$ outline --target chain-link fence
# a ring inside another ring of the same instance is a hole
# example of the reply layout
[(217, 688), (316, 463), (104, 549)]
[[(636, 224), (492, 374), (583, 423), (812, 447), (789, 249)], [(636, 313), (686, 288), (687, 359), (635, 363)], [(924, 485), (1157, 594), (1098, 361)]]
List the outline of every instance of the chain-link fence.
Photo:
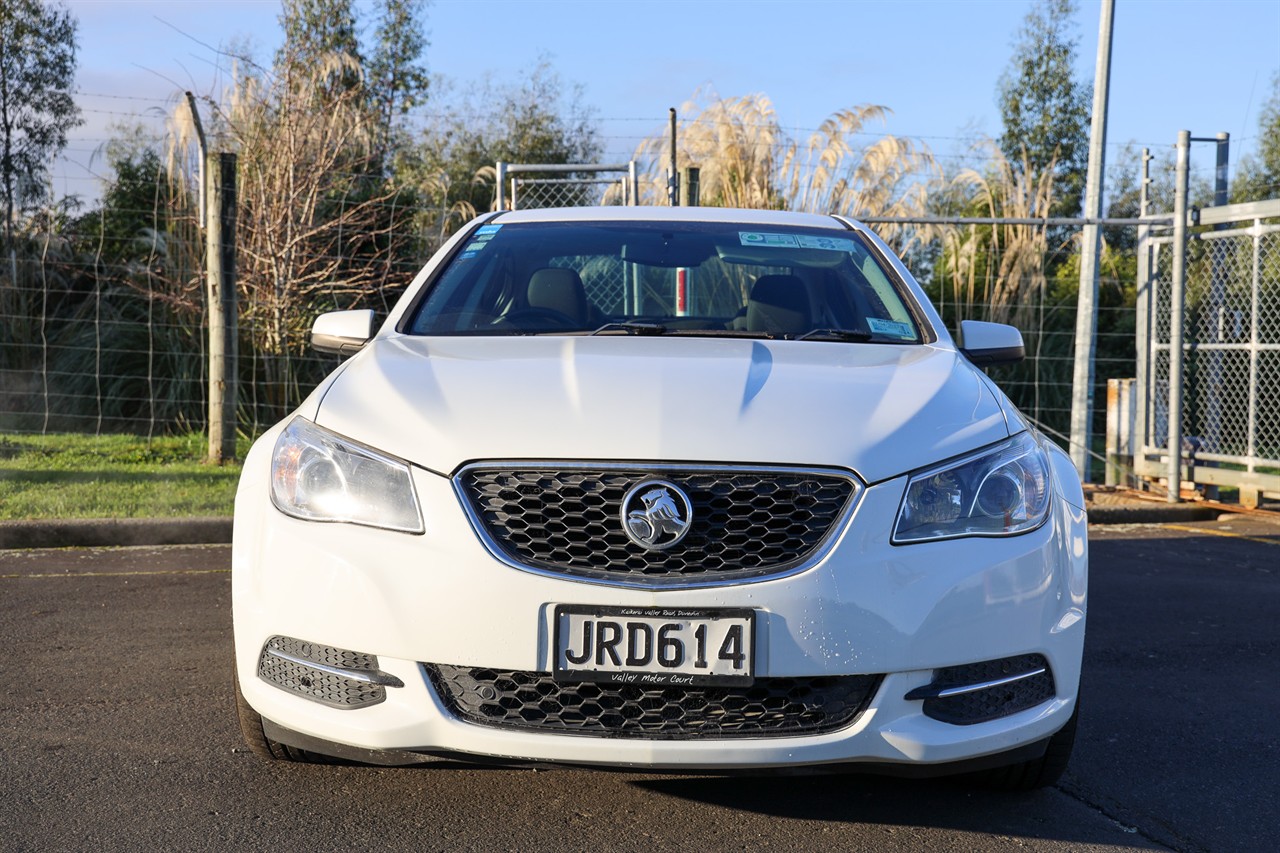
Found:
[[(1184, 356), (1180, 418), (1183, 453), (1189, 463), (1189, 479), (1196, 483), (1239, 487), (1250, 503), (1262, 492), (1280, 492), (1280, 223), (1280, 201), (1200, 211), (1201, 222), (1217, 221), (1215, 231), (1206, 227), (1187, 241), (1184, 258), (1185, 292), (1181, 323)], [(1173, 351), (1178, 312), (1175, 302), (1175, 237), (1169, 233), (1155, 233), (1139, 249), (1151, 253), (1146, 291), (1150, 293), (1149, 323), (1139, 329), (1139, 347), (1143, 361), (1139, 374), (1141, 455), (1136, 464), (1140, 472), (1156, 478), (1166, 473), (1174, 376)]]
[(618, 164), (511, 164), (500, 162), (496, 163), (498, 209), (532, 209), (610, 204), (627, 205), (637, 204), (637, 163), (633, 162)]
[[(46, 233), (26, 241), (0, 268), (0, 432), (133, 432), (147, 434), (206, 429), (208, 390), (202, 246), (195, 223), (178, 216), (149, 232), (114, 233), (100, 222), (96, 231)], [(1265, 477), (1280, 471), (1280, 226), (1267, 222), (1279, 211), (1214, 230), (1206, 227), (1188, 244), (1186, 411), (1181, 424), (1199, 452), (1196, 475), (1228, 484), (1233, 471)], [(963, 318), (1010, 322), (1022, 329), (1028, 357), (1022, 364), (994, 369), (993, 376), (1027, 415), (1066, 446), (1070, 423), (1078, 276), (1077, 228), (1041, 228), (1037, 263), (1009, 275), (995, 253), (991, 223), (977, 225), (959, 220), (896, 236), (910, 266), (953, 331)], [(1099, 296), (1094, 400), (1105, 400), (1107, 378), (1147, 377), (1142, 397), (1138, 470), (1159, 477), (1160, 455), (1167, 442), (1170, 349), (1171, 235), (1158, 231), (1143, 244), (1138, 227), (1107, 227)], [(307, 330), (316, 312), (365, 306), (385, 313), (422, 263), (427, 249), (384, 263), (377, 286), (358, 293), (316, 291), (301, 304), (285, 309), (265, 291), (241, 288), (238, 422), (240, 431), (252, 436), (286, 415), (338, 361), (315, 353), (307, 348)], [(503, 178), (517, 205), (566, 201), (563, 191), (587, 201), (594, 186), (633, 201), (627, 164), (612, 176), (570, 172), (508, 172)], [(582, 270), (588, 298), (605, 314), (620, 313), (642, 282), (629, 282), (624, 264)], [(1104, 435), (1105, 411), (1099, 404), (1093, 413), (1093, 433)], [(1150, 245), (1149, 288), (1139, 278), (1146, 245)], [(336, 255), (335, 268), (349, 267), (356, 259)], [(1136, 304), (1143, 292), (1152, 294), (1148, 309)]]
[[(17, 264), (17, 275), (0, 290), (0, 324), (6, 336), (0, 363), (0, 431), (139, 432), (145, 434), (204, 429), (207, 412), (207, 357), (199, 257), (177, 277), (162, 258), (123, 266), (110, 263), (99, 234), (61, 236), (63, 254), (37, 252)], [(997, 369), (993, 375), (1028, 415), (1064, 441), (1069, 426), (1075, 308), (1073, 255), (1067, 233), (1064, 248), (1047, 254), (1042, 268), (1004, 291), (1022, 294), (1017, 306), (993, 303), (980, 287), (960, 286), (945, 268), (946, 247), (941, 237), (915, 246), (906, 256), (949, 326), (953, 331), (962, 318), (1013, 321), (1024, 331), (1028, 356), (1024, 364)], [(257, 434), (297, 405), (338, 360), (307, 349), (307, 329), (316, 312), (333, 308), (370, 307), (384, 314), (421, 263), (389, 271), (385, 284), (373, 296), (317, 299), (297, 315), (282, 318), (288, 336), (271, 349), (264, 348), (267, 329), (281, 320), (255, 291), (242, 292), (240, 305), (239, 400), (237, 419), (241, 432)], [(1117, 246), (1103, 275), (1098, 328), (1097, 380), (1134, 374), (1133, 254)], [(584, 267), (582, 277), (589, 300), (605, 314), (620, 313), (642, 282), (628, 282), (625, 264)], [(160, 272), (176, 280), (162, 286)]]

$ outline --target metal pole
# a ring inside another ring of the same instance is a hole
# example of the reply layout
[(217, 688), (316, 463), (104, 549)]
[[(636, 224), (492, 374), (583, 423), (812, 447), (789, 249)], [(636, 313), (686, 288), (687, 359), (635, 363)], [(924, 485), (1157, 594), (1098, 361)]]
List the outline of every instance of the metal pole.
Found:
[(1215, 206), (1224, 206), (1229, 202), (1228, 188), (1229, 144), (1230, 134), (1226, 132), (1221, 132), (1216, 135), (1215, 201)]
[(206, 224), (206, 169), (207, 149), (205, 136), (193, 92), (187, 91), (185, 95), (196, 135), (198, 150), (198, 221), (199, 227), (204, 228)]
[[(1081, 258), (1074, 358), (1070, 446), (1072, 459), (1083, 481), (1090, 482), (1091, 421), (1093, 408), (1097, 318), (1096, 309), (1099, 285), (1098, 258), (1101, 248), (1101, 234), (1097, 224), (1084, 225), (1081, 243)], [(1084, 217), (1088, 219), (1100, 218), (1103, 177), (1105, 168), (1105, 147), (1114, 0), (1102, 0), (1090, 138)]]
[(1171, 294), (1168, 437), (1168, 503), (1179, 503), (1182, 478), (1182, 420), (1184, 367), (1183, 362), (1183, 333), (1186, 279), (1185, 262), (1187, 227), (1188, 166), (1190, 142), (1190, 131), (1180, 131), (1178, 135), (1175, 191)]
[(637, 163), (633, 160), (628, 162), (629, 198), (628, 204), (634, 206), (639, 204), (638, 194), (639, 192), (637, 176)]
[(669, 205), (674, 206), (679, 206), (679, 177), (677, 169), (677, 112), (673, 106), (670, 110), (670, 146), (669, 187)]
[[(1151, 347), (1151, 328), (1150, 323), (1152, 298), (1150, 224), (1137, 227), (1136, 362), (1136, 379), (1138, 399), (1133, 447), (1135, 471), (1139, 458), (1145, 458), (1146, 450), (1150, 443), (1148, 434), (1149, 414), (1153, 398), (1152, 388), (1150, 383)], [(1149, 205), (1150, 167), (1151, 157), (1148, 148), (1143, 148), (1141, 162), (1140, 205), (1140, 216), (1146, 216)]]
[(685, 168), (681, 184), (681, 206), (699, 206), (700, 202), (699, 196), (700, 186), (700, 168), (691, 166)]
[[(1222, 350), (1210, 347), (1208, 351), (1208, 381), (1203, 424), (1204, 451), (1222, 452), (1222, 384), (1224, 355)], [(1211, 342), (1219, 344), (1227, 342), (1226, 318), (1226, 285), (1223, 258), (1225, 242), (1218, 241), (1210, 243), (1211, 269), (1209, 307), (1211, 322), (1206, 330)], [(1216, 134), (1215, 206), (1225, 206), (1228, 202), (1228, 178), (1229, 134), (1223, 132)], [(1218, 486), (1210, 485), (1204, 488), (1205, 498), (1212, 500), (1218, 500)], [(1222, 230), (1229, 225), (1220, 222), (1214, 229)]]
[(506, 164), (502, 161), (496, 161), (496, 170), (495, 203), (494, 209), (500, 211), (505, 210), (505, 192)]

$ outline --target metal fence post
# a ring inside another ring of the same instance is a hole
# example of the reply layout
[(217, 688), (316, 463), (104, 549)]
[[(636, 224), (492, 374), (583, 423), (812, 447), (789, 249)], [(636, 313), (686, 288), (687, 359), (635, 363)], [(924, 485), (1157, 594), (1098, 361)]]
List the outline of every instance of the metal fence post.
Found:
[(496, 161), (496, 168), (495, 205), (495, 210), (501, 211), (505, 209), (505, 191), (506, 163), (502, 161)]
[[(1090, 457), (1094, 390), (1097, 317), (1096, 309), (1099, 285), (1098, 257), (1101, 249), (1101, 233), (1096, 221), (1085, 225), (1081, 237), (1081, 260), (1077, 310), (1071, 417), (1070, 453), (1081, 478), (1086, 482), (1090, 481)], [(1105, 147), (1114, 0), (1102, 0), (1100, 16), (1100, 28), (1096, 62), (1084, 213), (1086, 220), (1100, 219), (1103, 176), (1105, 169)]]
[(1178, 133), (1172, 255), (1172, 281), (1171, 285), (1168, 441), (1168, 472), (1169, 483), (1167, 503), (1179, 503), (1182, 478), (1182, 431), (1184, 363), (1183, 343), (1186, 278), (1185, 262), (1187, 233), (1188, 166), (1190, 143), (1190, 132), (1185, 130)]
[[(1152, 336), (1152, 265), (1151, 224), (1140, 224), (1137, 230), (1137, 267), (1135, 328), (1136, 332), (1135, 371), (1138, 400), (1136, 411), (1134, 449), (1134, 465), (1137, 470), (1139, 461), (1149, 443), (1149, 412), (1153, 395), (1151, 382)], [(1149, 149), (1143, 147), (1142, 154), (1139, 215), (1142, 219), (1149, 214), (1150, 156)]]
[(680, 206), (700, 206), (700, 168), (691, 166), (684, 169), (680, 188)]

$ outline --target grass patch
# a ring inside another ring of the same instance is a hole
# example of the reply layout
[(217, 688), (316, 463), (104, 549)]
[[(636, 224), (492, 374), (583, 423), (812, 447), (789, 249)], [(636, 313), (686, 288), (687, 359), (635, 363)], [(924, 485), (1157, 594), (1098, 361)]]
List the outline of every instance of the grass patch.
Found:
[[(0, 434), (0, 520), (90, 518), (230, 516), (240, 471), (239, 463), (217, 467), (203, 463), (208, 441), (203, 434), (150, 438), (127, 435), (102, 435), (58, 434), (46, 435)], [(237, 454), (242, 458), (247, 451), (248, 442), (242, 439)]]

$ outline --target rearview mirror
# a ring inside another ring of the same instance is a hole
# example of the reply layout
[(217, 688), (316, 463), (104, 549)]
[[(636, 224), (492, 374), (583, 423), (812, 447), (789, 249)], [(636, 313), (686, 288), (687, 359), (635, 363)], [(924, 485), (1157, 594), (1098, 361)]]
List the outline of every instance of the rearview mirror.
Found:
[(314, 322), (311, 331), (311, 347), (318, 351), (346, 356), (356, 353), (374, 336), (374, 311), (366, 309), (329, 312), (319, 315)]
[(971, 362), (980, 367), (1017, 363), (1025, 358), (1025, 351), (1023, 339), (1019, 330), (1010, 325), (969, 320), (962, 320), (960, 324), (958, 345), (961, 351)]

